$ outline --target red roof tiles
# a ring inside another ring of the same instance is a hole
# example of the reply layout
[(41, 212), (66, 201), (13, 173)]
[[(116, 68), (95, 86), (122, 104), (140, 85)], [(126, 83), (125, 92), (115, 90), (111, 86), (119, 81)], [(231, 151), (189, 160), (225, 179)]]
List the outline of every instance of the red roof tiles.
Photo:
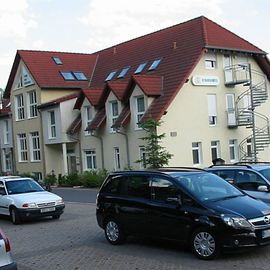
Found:
[(112, 126), (112, 128), (117, 128), (122, 126), (122, 127), (127, 125), (129, 121), (131, 116), (130, 107), (129, 105), (125, 106), (124, 108), (117, 119), (116, 120)]
[(82, 103), (83, 105), (84, 98), (88, 98), (87, 99), (90, 103), (93, 106), (97, 106), (99, 102), (101, 95), (103, 91), (103, 88), (94, 88), (96, 89), (90, 88), (85, 88), (83, 89), (82, 89), (78, 98), (74, 106), (74, 109), (81, 109)]
[(105, 108), (103, 108), (98, 112), (97, 113), (94, 118), (90, 124), (86, 129), (88, 131), (95, 130), (99, 128), (105, 123), (106, 117), (106, 113)]
[(67, 134), (69, 135), (73, 135), (79, 133), (79, 132), (81, 129), (82, 123), (81, 114), (79, 114), (74, 120), (71, 124), (67, 130)]
[(45, 108), (47, 107), (56, 105), (69, 100), (77, 98), (79, 95), (79, 93), (74, 93), (76, 94), (72, 94), (64, 96), (54, 100), (50, 101), (46, 103), (44, 103), (38, 106), (38, 108)]

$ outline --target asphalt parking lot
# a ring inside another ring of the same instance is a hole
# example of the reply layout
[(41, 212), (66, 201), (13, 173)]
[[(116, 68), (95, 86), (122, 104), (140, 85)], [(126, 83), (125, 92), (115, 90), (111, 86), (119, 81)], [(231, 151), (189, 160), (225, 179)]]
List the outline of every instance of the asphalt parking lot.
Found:
[(97, 226), (95, 216), (95, 205), (90, 203), (67, 203), (65, 213), (61, 216), (60, 220), (44, 219), (39, 221), (29, 222), (15, 226), (7, 219), (0, 218), (0, 225), (8, 236), (11, 242), (13, 256), (17, 262), (19, 270), (70, 270), (74, 269), (79, 270), (106, 270), (110, 269), (115, 270), (180, 270), (200, 269), (215, 270), (222, 269), (269, 270), (270, 260), (270, 247), (249, 250), (246, 252), (238, 254), (227, 254), (214, 261), (202, 261), (197, 259), (189, 252), (187, 248), (174, 243), (161, 241), (145, 240), (133, 238), (128, 239), (126, 244), (119, 246), (113, 246), (107, 243), (102, 230)]

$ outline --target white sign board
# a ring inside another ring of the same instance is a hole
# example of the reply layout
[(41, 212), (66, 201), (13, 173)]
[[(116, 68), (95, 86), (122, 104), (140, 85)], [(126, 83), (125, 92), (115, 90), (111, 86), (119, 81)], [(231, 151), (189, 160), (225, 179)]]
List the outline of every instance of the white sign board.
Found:
[(198, 86), (215, 86), (219, 85), (220, 82), (218, 77), (216, 76), (201, 76), (197, 75), (192, 77), (192, 81), (193, 85)]

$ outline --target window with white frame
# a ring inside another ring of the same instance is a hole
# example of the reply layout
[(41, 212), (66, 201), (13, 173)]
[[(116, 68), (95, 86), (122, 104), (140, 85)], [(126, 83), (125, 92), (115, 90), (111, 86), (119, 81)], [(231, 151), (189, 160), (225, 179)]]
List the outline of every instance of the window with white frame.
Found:
[(8, 172), (12, 171), (12, 158), (11, 151), (7, 149), (3, 149), (2, 151), (3, 163), (3, 170), (4, 172)]
[(218, 158), (220, 158), (220, 142), (218, 141), (211, 141), (211, 152), (212, 160), (214, 160)]
[(142, 169), (146, 168), (146, 157), (145, 146), (139, 146), (139, 152), (140, 168)]
[(4, 120), (4, 144), (9, 144), (10, 129), (9, 124), (9, 120)]
[(17, 135), (18, 151), (18, 158), (19, 162), (26, 162), (28, 159), (27, 149), (27, 145), (26, 134), (24, 133), (22, 133)]
[(215, 69), (217, 66), (217, 62), (215, 53), (206, 53), (205, 56), (205, 68), (208, 69)]
[[(111, 127), (114, 124), (118, 117), (119, 116), (118, 103), (117, 101), (111, 101), (110, 104), (111, 120)], [(115, 128), (111, 128), (111, 131), (114, 131), (112, 132), (116, 131)]]
[(201, 142), (193, 142), (192, 145), (192, 151), (193, 161), (193, 165), (197, 165), (202, 164), (202, 146)]
[(135, 97), (135, 117), (136, 129), (140, 129), (141, 128), (141, 124), (139, 123), (141, 119), (145, 112), (145, 101), (144, 96), (138, 96), (140, 97)]
[(115, 170), (119, 170), (121, 168), (120, 157), (120, 151), (119, 147), (114, 147), (114, 164)]
[(252, 157), (253, 149), (252, 143), (252, 139), (248, 139), (246, 140), (247, 144), (246, 145), (247, 149), (246, 147), (247, 151), (247, 155), (248, 157)]
[[(93, 118), (92, 111), (92, 107), (90, 106), (86, 106), (84, 107), (85, 117), (84, 115), (85, 123), (85, 129), (89, 126)], [(85, 135), (88, 135), (92, 132), (88, 131), (85, 131)]]
[(210, 126), (215, 126), (217, 123), (217, 105), (216, 94), (207, 94), (208, 106), (208, 121)]
[(28, 92), (28, 117), (31, 118), (37, 117), (37, 104), (36, 91), (30, 91), (32, 92)]
[(237, 140), (236, 139), (233, 139), (229, 140), (229, 147), (230, 161), (233, 162), (237, 161), (238, 159), (237, 143)]
[(85, 166), (86, 170), (90, 170), (95, 169), (97, 168), (96, 157), (96, 150), (94, 149), (90, 149), (92, 150), (86, 150), (84, 151), (85, 157)]
[(55, 111), (49, 111), (48, 114), (49, 114), (48, 119), (49, 124), (48, 122), (48, 124), (49, 138), (51, 139), (56, 138), (56, 126)]
[(15, 109), (16, 121), (23, 120), (25, 118), (24, 107), (24, 103), (23, 94), (21, 94), (16, 96), (15, 97)]
[(40, 145), (39, 132), (32, 132), (29, 137), (30, 141), (30, 146), (31, 160), (32, 162), (39, 161), (41, 160)]

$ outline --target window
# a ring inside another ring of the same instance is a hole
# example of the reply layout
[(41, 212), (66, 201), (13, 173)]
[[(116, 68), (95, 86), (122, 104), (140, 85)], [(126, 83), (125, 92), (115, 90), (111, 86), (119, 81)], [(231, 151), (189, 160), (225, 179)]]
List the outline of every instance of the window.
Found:
[(210, 126), (215, 126), (217, 123), (217, 107), (216, 94), (209, 94), (207, 95), (208, 105), (208, 121)]
[(56, 65), (57, 64), (58, 65), (62, 65), (63, 64), (60, 58), (55, 56), (56, 57), (52, 57)]
[(4, 144), (9, 144), (9, 135), (10, 129), (9, 124), (9, 120), (4, 120)]
[(145, 67), (147, 63), (148, 62), (145, 62), (139, 65), (134, 73), (134, 74), (138, 74), (142, 72)]
[(237, 140), (233, 139), (229, 140), (229, 149), (230, 157), (230, 161), (233, 162), (238, 160), (237, 149)]
[(156, 69), (160, 63), (161, 62), (161, 58), (159, 59), (154, 60), (150, 67), (149, 66), (148, 71), (151, 71)]
[(141, 160), (140, 164), (140, 168), (142, 169), (146, 168), (146, 157), (145, 146), (140, 146), (139, 149), (139, 159)]
[(28, 160), (27, 151), (27, 147), (26, 134), (24, 133), (22, 133), (17, 135), (18, 151), (18, 158), (19, 162), (24, 162)]
[(29, 105), (28, 110), (28, 114), (29, 118), (37, 117), (37, 105), (36, 92), (34, 91), (30, 91), (32, 92), (28, 92), (28, 101)]
[(252, 157), (252, 152), (253, 154), (252, 147), (253, 149), (252, 143), (252, 139), (248, 139), (246, 140), (247, 144), (246, 143), (247, 151), (247, 155), (248, 157)]
[(1, 181), (0, 182), (0, 195), (6, 195), (6, 192), (4, 183)]
[(217, 67), (216, 62), (216, 55), (213, 53), (206, 53), (205, 56), (205, 68), (208, 69), (215, 69)]
[(109, 81), (113, 78), (116, 73), (116, 71), (112, 71), (107, 77), (105, 80), (105, 81)]
[(241, 188), (239, 189), (254, 191), (258, 191), (258, 186), (263, 185), (267, 186), (267, 183), (257, 174), (253, 172), (249, 171), (238, 171), (236, 175), (235, 183), (237, 187)]
[(214, 160), (218, 158), (220, 158), (220, 142), (218, 141), (211, 141), (211, 152), (212, 160)]
[(85, 150), (85, 162), (86, 170), (96, 169), (97, 168), (96, 159), (96, 152), (93, 148), (92, 150)]
[(129, 176), (126, 182), (127, 184), (127, 195), (129, 196), (143, 198), (150, 199), (150, 180), (147, 176), (139, 175)]
[(226, 103), (228, 122), (228, 126), (236, 126), (236, 117), (235, 102), (235, 98), (234, 94), (226, 94)]
[(78, 81), (82, 81), (87, 80), (87, 79), (84, 73), (82, 72), (73, 72), (73, 74)]
[(192, 149), (193, 161), (193, 165), (197, 165), (202, 164), (202, 151), (201, 142), (193, 142), (192, 145)]
[[(89, 126), (93, 118), (92, 114), (92, 110), (91, 106), (86, 106), (84, 107), (85, 115), (85, 129)], [(88, 135), (92, 132), (89, 131), (85, 131), (85, 134)]]
[(224, 54), (223, 62), (224, 72), (225, 79), (225, 83), (228, 83), (233, 82), (233, 75), (232, 64), (232, 60), (231, 55), (227, 54)]
[(122, 177), (116, 176), (117, 177), (113, 177), (109, 179), (105, 185), (104, 187), (103, 185), (102, 192), (103, 192), (111, 194), (119, 194), (123, 193), (121, 191), (121, 187)]
[(121, 168), (120, 159), (120, 151), (119, 147), (115, 147), (114, 150), (114, 164), (115, 170), (119, 170)]
[(3, 164), (3, 171), (6, 172), (11, 172), (12, 170), (12, 152), (8, 149), (4, 149), (2, 150)]
[(49, 137), (50, 139), (55, 138), (56, 138), (56, 124), (55, 115), (55, 111), (49, 111), (48, 114), (49, 114), (49, 118), (48, 120), (49, 124), (48, 129), (49, 133)]
[(127, 73), (130, 68), (130, 66), (123, 68), (121, 72), (120, 73), (117, 78), (123, 78)]
[(25, 118), (24, 109), (24, 105), (23, 94), (21, 94), (16, 96), (15, 97), (15, 107), (16, 121), (23, 120)]
[(169, 181), (166, 179), (165, 179), (158, 177), (154, 177), (151, 182), (151, 191), (152, 199), (166, 202), (171, 203), (177, 203), (177, 199), (179, 194), (179, 189)]
[[(111, 120), (111, 127), (114, 124), (117, 119), (119, 115), (118, 108), (118, 103), (117, 101), (114, 101), (110, 102)], [(116, 131), (115, 128), (111, 128), (111, 131), (114, 132)]]
[(135, 112), (136, 116), (135, 117), (136, 129), (140, 129), (141, 128), (141, 124), (139, 123), (141, 119), (145, 112), (145, 106), (144, 97), (142, 96), (138, 97), (135, 97)]
[(30, 147), (31, 157), (31, 161), (40, 161), (41, 159), (40, 149), (40, 145), (39, 132), (34, 132), (30, 133)]
[(73, 74), (71, 73), (73, 72), (60, 72), (64, 79), (67, 80), (75, 80), (75, 78)]

